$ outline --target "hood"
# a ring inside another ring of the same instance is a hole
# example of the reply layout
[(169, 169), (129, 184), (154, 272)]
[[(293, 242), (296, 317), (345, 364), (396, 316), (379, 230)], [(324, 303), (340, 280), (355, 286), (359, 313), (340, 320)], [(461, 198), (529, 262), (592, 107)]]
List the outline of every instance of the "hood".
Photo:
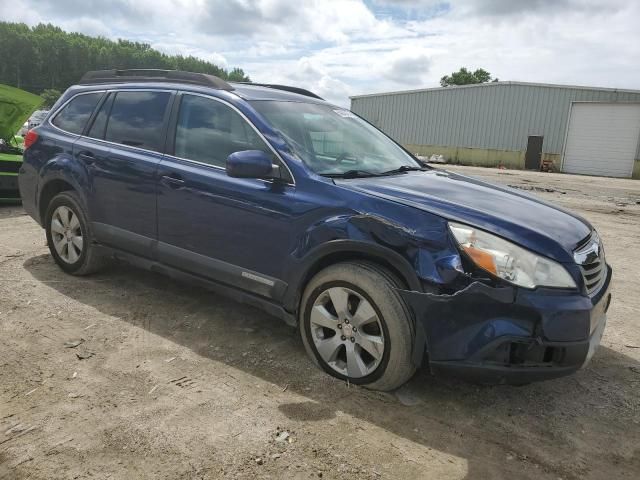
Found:
[(0, 84), (0, 139), (4, 140), (8, 143), (24, 123), (28, 119), (32, 112), (36, 110), (43, 100), (40, 96), (9, 86)]
[(573, 249), (593, 231), (591, 225), (584, 219), (567, 211), (510, 188), (498, 186), (473, 178), (440, 170), (431, 170), (422, 172), (410, 172), (398, 175), (355, 179), (335, 179), (336, 185), (427, 211), (447, 219), (477, 227), (505, 238), (541, 255), (566, 263), (573, 262)]

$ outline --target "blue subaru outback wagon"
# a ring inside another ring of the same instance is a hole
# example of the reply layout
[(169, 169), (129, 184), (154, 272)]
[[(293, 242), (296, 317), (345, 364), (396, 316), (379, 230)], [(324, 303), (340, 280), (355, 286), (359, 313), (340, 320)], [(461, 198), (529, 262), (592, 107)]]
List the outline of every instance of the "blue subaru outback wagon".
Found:
[(588, 363), (601, 339), (610, 298), (611, 269), (606, 263), (601, 238), (585, 219), (517, 191), (425, 166), (398, 144), (352, 112), (330, 104), (307, 90), (287, 86), (228, 83), (210, 75), (158, 70), (115, 70), (90, 72), (64, 94), (41, 125), (28, 133), (19, 181), (24, 208), (45, 230), (52, 257), (63, 271), (77, 276), (92, 273), (111, 257), (207, 287), (259, 307), (297, 327), (310, 358), (327, 373), (373, 389), (390, 390), (403, 384), (422, 364), (436, 373), (453, 373), (478, 381), (518, 384), (570, 374)]

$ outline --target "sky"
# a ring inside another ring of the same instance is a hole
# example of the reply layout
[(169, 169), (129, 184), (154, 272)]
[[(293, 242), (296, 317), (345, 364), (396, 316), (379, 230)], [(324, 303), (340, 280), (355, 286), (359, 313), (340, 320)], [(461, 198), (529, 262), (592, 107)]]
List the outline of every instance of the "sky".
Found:
[(349, 106), (349, 95), (437, 87), (441, 77), (464, 66), (472, 69), (483, 68), (502, 81), (520, 81), (640, 89), (640, 0), (205, 0), (0, 0), (0, 20), (35, 24), (48, 21), (68, 31), (77, 31), (89, 35), (143, 41), (166, 53), (192, 55), (204, 58), (226, 68), (240, 67), (256, 82), (289, 84), (306, 88), (339, 105)]

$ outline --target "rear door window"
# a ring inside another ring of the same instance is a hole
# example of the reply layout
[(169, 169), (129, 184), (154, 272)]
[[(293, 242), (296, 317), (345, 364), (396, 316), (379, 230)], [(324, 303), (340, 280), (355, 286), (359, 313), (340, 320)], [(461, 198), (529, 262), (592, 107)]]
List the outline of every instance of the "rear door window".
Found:
[(70, 101), (55, 117), (51, 123), (57, 127), (67, 132), (77, 134), (81, 134), (85, 127), (94, 110), (104, 93), (105, 92), (94, 92), (96, 93), (82, 94), (77, 96)]
[(103, 103), (95, 117), (93, 123), (89, 129), (87, 136), (98, 139), (104, 139), (104, 136), (107, 123), (108, 117), (113, 101), (115, 97), (115, 94), (111, 94)]
[(171, 94), (167, 92), (133, 91), (116, 93), (106, 127), (105, 140), (125, 145), (156, 151), (161, 151), (164, 145), (163, 127)]

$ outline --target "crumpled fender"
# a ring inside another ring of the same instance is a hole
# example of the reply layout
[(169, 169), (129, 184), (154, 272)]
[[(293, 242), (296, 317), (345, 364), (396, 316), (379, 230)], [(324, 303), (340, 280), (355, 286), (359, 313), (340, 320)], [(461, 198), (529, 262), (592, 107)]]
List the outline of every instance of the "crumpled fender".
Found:
[[(409, 217), (404, 225), (391, 221), (388, 216), (376, 215), (366, 213), (342, 212), (332, 215), (328, 215), (310, 226), (299, 238), (291, 254), (294, 259), (303, 260), (310, 256), (315, 256), (317, 251), (332, 242), (346, 240), (372, 246), (386, 251), (394, 257), (400, 257), (410, 268), (413, 276), (420, 281), (425, 281), (435, 284), (447, 284), (461, 273), (460, 257), (447, 232), (446, 221), (435, 216), (430, 223), (426, 215), (417, 211), (405, 211), (404, 216)], [(415, 282), (408, 282), (413, 288)]]

